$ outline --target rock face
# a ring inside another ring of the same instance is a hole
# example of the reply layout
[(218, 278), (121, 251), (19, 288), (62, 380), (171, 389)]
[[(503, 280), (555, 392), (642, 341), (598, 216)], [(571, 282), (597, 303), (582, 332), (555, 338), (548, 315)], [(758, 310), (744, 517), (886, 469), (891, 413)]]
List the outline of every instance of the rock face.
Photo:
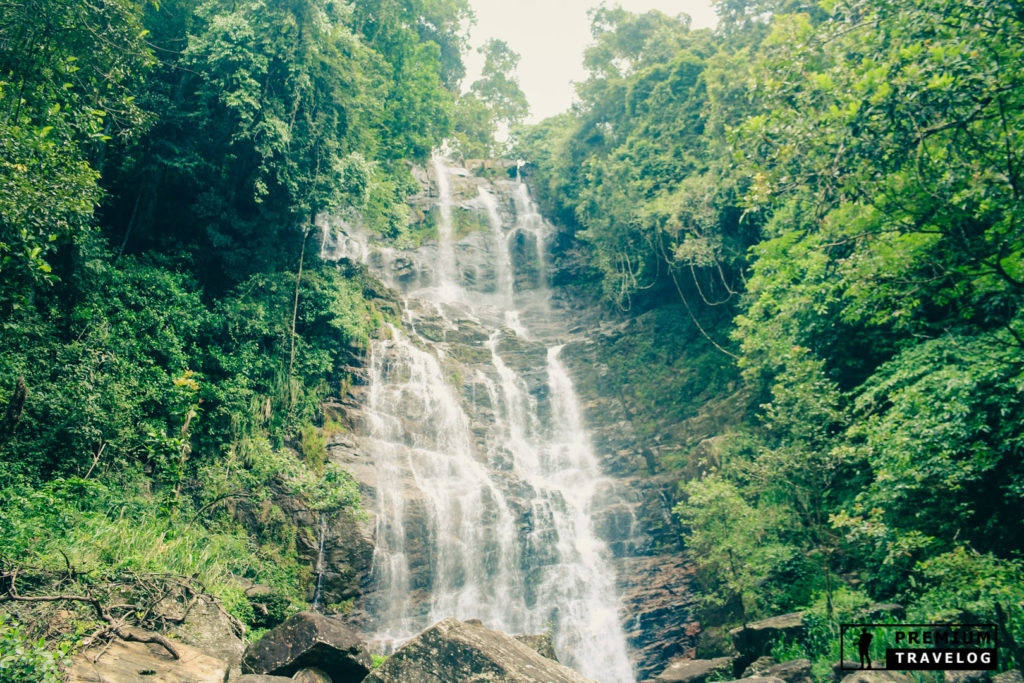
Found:
[(242, 662), (242, 670), (246, 673), (292, 676), (301, 669), (314, 668), (322, 670), (336, 683), (361, 680), (371, 669), (372, 660), (363, 643), (351, 629), (338, 621), (313, 612), (302, 612), (291, 617), (277, 627), (269, 631), (257, 642), (248, 647)]
[[(418, 248), (382, 244), (362, 228), (339, 219), (325, 223), (321, 255), (345, 263), (360, 262), (402, 297), (403, 330), (374, 339), (366, 367), (353, 369), (351, 382), (325, 413), (348, 430), (328, 437), (328, 455), (359, 482), (368, 519), (360, 525), (363, 536), (376, 536), (375, 566), (360, 574), (362, 595), (345, 620), (384, 643), (407, 637), (440, 616), (483, 617), (487, 624), (512, 632), (537, 632), (551, 625), (559, 658), (592, 676), (624, 681), (658, 674), (672, 658), (694, 655), (699, 628), (692, 591), (693, 567), (681, 558), (680, 527), (671, 510), (678, 473), (666, 473), (661, 459), (709, 441), (717, 427), (703, 412), (676, 429), (670, 419), (649, 423), (639, 404), (608, 378), (618, 347), (659, 335), (659, 329), (604, 319), (598, 308), (549, 285), (559, 283), (567, 258), (550, 247), (562, 238), (536, 212), (525, 187), (508, 179), (488, 180), (437, 164), (415, 172), (423, 190), (411, 202)], [(564, 453), (583, 454), (587, 462), (564, 470), (587, 473), (586, 523), (565, 524), (569, 498), (547, 485)], [(566, 535), (584, 532), (590, 537), (580, 547), (600, 548), (587, 563), (586, 581), (564, 578), (574, 560), (559, 554), (575, 544)], [(564, 602), (545, 593), (585, 584), (589, 593), (568, 598), (582, 612), (592, 609), (605, 623), (554, 606)], [(554, 351), (576, 393), (569, 412), (550, 371), (549, 351)], [(565, 426), (568, 413), (587, 430), (581, 439)], [(500, 606), (474, 596), (507, 595)], [(601, 659), (608, 653), (617, 661), (613, 674)], [(461, 489), (438, 483), (457, 478), (465, 481)], [(452, 462), (443, 473), (436, 463)], [(560, 445), (568, 433), (575, 443)], [(639, 372), (634, 384), (646, 384)]]
[(624, 620), (628, 640), (632, 649), (638, 676), (641, 680), (662, 671), (670, 660), (681, 657), (693, 658), (700, 626), (696, 619), (696, 598), (691, 586), (694, 576), (694, 566), (690, 561), (677, 556), (650, 555), (621, 558), (615, 561), (618, 577), (618, 588), (622, 597)]
[[(115, 641), (105, 649), (80, 653), (73, 658), (68, 673), (68, 683), (137, 683), (141, 681), (159, 681), (163, 683), (224, 683), (228, 675), (228, 665), (226, 661), (212, 657), (191, 646), (176, 643), (182, 658), (176, 661), (162, 646), (132, 642)], [(101, 652), (95, 663), (92, 658)]]
[(772, 643), (783, 637), (791, 640), (802, 637), (807, 633), (803, 623), (802, 613), (796, 612), (773, 617), (730, 630), (730, 632), (735, 648), (741, 653), (744, 666), (769, 653)]
[(677, 660), (655, 678), (655, 683), (703, 683), (714, 675), (719, 675), (725, 673), (726, 677), (732, 672), (733, 657), (721, 657), (708, 660)]
[(473, 683), (587, 683), (588, 679), (568, 668), (542, 656), (511, 636), (479, 626), (452, 619), (445, 619), (424, 632), (394, 653), (386, 662), (364, 679), (366, 683)]
[[(295, 528), (296, 547), (300, 561), (310, 569), (311, 580), (305, 585), (307, 599), (312, 602), (317, 584), (317, 566), (322, 568), (320, 603), (326, 605), (338, 603), (361, 595), (361, 588), (372, 562), (373, 547), (368, 531), (352, 512), (345, 510), (323, 513), (309, 509), (308, 505), (302, 497), (286, 493), (283, 486), (274, 486), (269, 499), (256, 503), (242, 501), (235, 503), (234, 516), (257, 535), (268, 539), (282, 536), (281, 526), (288, 523)], [(261, 602), (266, 596), (248, 596), (259, 614)]]
[[(513, 636), (515, 639), (535, 651), (542, 656), (557, 662), (558, 660), (551, 637), (547, 634), (535, 635), (522, 634)], [(472, 623), (468, 621), (465, 623)]]

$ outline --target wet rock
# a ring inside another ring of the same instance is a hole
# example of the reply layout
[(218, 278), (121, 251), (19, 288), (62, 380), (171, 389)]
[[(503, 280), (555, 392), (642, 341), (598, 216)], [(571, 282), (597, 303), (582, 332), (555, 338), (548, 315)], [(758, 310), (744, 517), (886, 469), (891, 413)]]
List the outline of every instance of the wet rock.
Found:
[(540, 634), (534, 635), (526, 634), (514, 635), (515, 639), (531, 648), (542, 656), (557, 662), (559, 661), (556, 654), (551, 636), (547, 634)]
[(587, 683), (588, 679), (571, 669), (544, 657), (510, 636), (500, 632), (452, 619), (445, 619), (422, 633), (397, 651), (383, 664), (365, 679), (365, 683), (450, 683), (456, 681), (487, 681), (491, 683)]
[(748, 624), (730, 631), (730, 635), (736, 648), (747, 662), (751, 662), (761, 656), (768, 654), (772, 644), (782, 638), (792, 640), (803, 637), (806, 632), (801, 612), (796, 612), (777, 616)]
[(677, 660), (654, 678), (656, 683), (703, 683), (711, 677), (724, 673), (728, 675), (732, 672), (733, 657), (721, 657), (716, 659), (704, 660), (693, 659), (687, 660)]
[[(313, 576), (320, 550), (320, 512), (310, 509), (307, 501), (301, 496), (289, 494), (282, 482), (275, 482), (271, 487), (270, 498), (260, 501), (243, 500), (234, 502), (233, 515), (254, 535), (264, 538), (284, 538), (295, 532), (296, 548), (300, 562), (310, 569), (310, 576)], [(326, 554), (322, 598), (324, 604), (336, 603), (361, 595), (361, 582), (371, 568), (373, 548), (369, 532), (350, 510), (340, 510), (326, 514), (324, 549)], [(257, 593), (248, 596), (258, 617), (265, 619), (264, 627), (277, 625), (282, 617), (283, 597), (264, 592), (254, 584), (248, 589)], [(314, 580), (305, 585), (307, 599), (311, 599), (315, 588)]]
[(301, 612), (289, 618), (279, 626), (269, 631), (258, 641), (247, 648), (242, 663), (242, 670), (247, 673), (257, 673), (289, 676), (304, 668), (318, 668), (340, 683), (350, 679), (359, 680), (371, 670), (372, 660), (363, 643), (350, 628), (338, 621), (313, 612)]
[(689, 561), (677, 556), (647, 556), (617, 559), (615, 566), (618, 579), (617, 587), (622, 600), (623, 622), (639, 678), (649, 678), (664, 670), (671, 659), (683, 657), (693, 659), (700, 627), (696, 617), (696, 599), (691, 587), (694, 576), (694, 567)]
[(415, 265), (411, 259), (403, 257), (400, 257), (393, 262), (393, 268), (392, 272), (397, 279), (402, 280), (410, 278), (416, 275)]
[[(68, 672), (68, 683), (137, 683), (141, 680), (156, 681), (163, 683), (224, 683), (228, 675), (228, 663), (224, 660), (209, 656), (198, 649), (184, 644), (175, 644), (182, 658), (176, 660), (162, 646), (117, 640), (108, 647), (85, 651), (73, 657)], [(93, 663), (93, 658), (98, 654), (99, 658)]]
[(774, 677), (764, 676), (755, 676), (751, 677), (748, 677), (725, 682), (726, 683), (785, 683), (782, 679)]
[(362, 579), (372, 566), (373, 546), (355, 513), (350, 510), (339, 510), (326, 515), (324, 547), (324, 570), (321, 599), (324, 604), (338, 603), (360, 596)]

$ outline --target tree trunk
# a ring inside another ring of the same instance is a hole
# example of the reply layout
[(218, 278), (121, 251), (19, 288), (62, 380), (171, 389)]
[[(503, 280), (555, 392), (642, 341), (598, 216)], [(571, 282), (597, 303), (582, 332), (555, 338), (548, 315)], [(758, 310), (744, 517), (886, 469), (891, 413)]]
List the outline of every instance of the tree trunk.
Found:
[(7, 406), (3, 420), (0, 424), (0, 444), (5, 443), (9, 440), (21, 419), (27, 395), (27, 391), (23, 376), (19, 376), (10, 400)]

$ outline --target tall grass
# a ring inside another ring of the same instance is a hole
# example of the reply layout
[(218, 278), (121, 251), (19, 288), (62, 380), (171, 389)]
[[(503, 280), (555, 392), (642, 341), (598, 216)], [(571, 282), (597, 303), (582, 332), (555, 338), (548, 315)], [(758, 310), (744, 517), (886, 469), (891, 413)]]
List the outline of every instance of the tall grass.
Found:
[(193, 521), (186, 511), (163, 508), (159, 499), (140, 490), (126, 496), (124, 491), (113, 491), (101, 484), (79, 480), (58, 481), (42, 489), (6, 489), (5, 502), (0, 504), (0, 558), (26, 566), (58, 571), (69, 564), (87, 580), (129, 570), (141, 574), (171, 574), (189, 577), (222, 601), (237, 618), (247, 622), (252, 615), (238, 578), (242, 577), (271, 585), (276, 591), (296, 598), (298, 566), (294, 558), (265, 558), (243, 529), (227, 521), (217, 525), (205, 520)]

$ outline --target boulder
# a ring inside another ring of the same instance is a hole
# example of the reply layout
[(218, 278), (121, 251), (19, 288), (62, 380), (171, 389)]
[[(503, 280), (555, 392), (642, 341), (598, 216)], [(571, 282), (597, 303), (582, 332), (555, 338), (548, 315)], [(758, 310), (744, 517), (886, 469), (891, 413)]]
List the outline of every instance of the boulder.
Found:
[(984, 670), (946, 670), (944, 673), (944, 683), (988, 683), (991, 672)]
[(764, 675), (768, 668), (779, 663), (772, 656), (763, 656), (758, 658), (748, 666), (746, 668), (742, 673), (743, 677), (751, 677)]
[(789, 683), (814, 683), (811, 671), (811, 661), (808, 659), (798, 659), (769, 665), (762, 671), (755, 674), (756, 675), (779, 678)]
[(841, 679), (842, 683), (912, 683), (912, 679), (905, 674), (895, 671), (890, 671), (883, 669), (871, 669), (869, 670), (860, 670), (849, 674)]
[(757, 658), (768, 654), (772, 644), (782, 638), (793, 640), (804, 637), (806, 631), (801, 612), (794, 612), (751, 623), (731, 630), (730, 634), (735, 648), (741, 653), (743, 659), (752, 662)]
[(557, 654), (556, 654), (551, 636), (547, 634), (537, 634), (535, 635), (527, 634), (514, 635), (515, 639), (535, 651), (542, 656), (552, 660), (558, 662)]
[(230, 668), (236, 668), (241, 661), (245, 648), (243, 641), (236, 635), (231, 621), (225, 612), (213, 602), (213, 597), (203, 595), (199, 598), (188, 612), (182, 623), (170, 629), (170, 634), (184, 642), (197, 648), (210, 655), (228, 662)]
[[(843, 661), (833, 664), (832, 669), (833, 674), (832, 677), (834, 681), (839, 682), (847, 676), (861, 670), (859, 662), (848, 660)], [(885, 661), (872, 661), (872, 670), (885, 670)]]
[(450, 618), (434, 625), (399, 649), (365, 679), (363, 683), (465, 683), (486, 681), (490, 683), (592, 683), (574, 670), (544, 657), (509, 635), (477, 625), (469, 624)]
[(316, 668), (322, 670), (336, 683), (361, 680), (372, 668), (372, 657), (354, 631), (339, 621), (314, 612), (301, 612), (290, 617), (280, 625), (269, 631), (258, 641), (247, 648), (242, 663), (242, 672), (291, 676), (303, 668)]
[(294, 680), (290, 677), (275, 676), (256, 674), (244, 674), (237, 677), (233, 677), (229, 678), (229, 683), (288, 683)]
[(992, 676), (992, 683), (1024, 683), (1024, 678), (1021, 671), (1014, 669)]
[(314, 668), (305, 668), (294, 674), (291, 680), (295, 683), (333, 683), (331, 677), (321, 670)]
[(732, 672), (733, 657), (720, 657), (713, 659), (682, 659), (674, 661), (663, 671), (655, 677), (656, 683), (703, 683), (713, 675), (725, 672), (729, 676)]
[(191, 646), (180, 643), (174, 645), (181, 655), (181, 659), (174, 659), (163, 646), (115, 640), (108, 647), (85, 651), (73, 657), (68, 672), (68, 683), (137, 683), (141, 680), (156, 681), (163, 683), (224, 683), (228, 675), (228, 662), (212, 657)]

